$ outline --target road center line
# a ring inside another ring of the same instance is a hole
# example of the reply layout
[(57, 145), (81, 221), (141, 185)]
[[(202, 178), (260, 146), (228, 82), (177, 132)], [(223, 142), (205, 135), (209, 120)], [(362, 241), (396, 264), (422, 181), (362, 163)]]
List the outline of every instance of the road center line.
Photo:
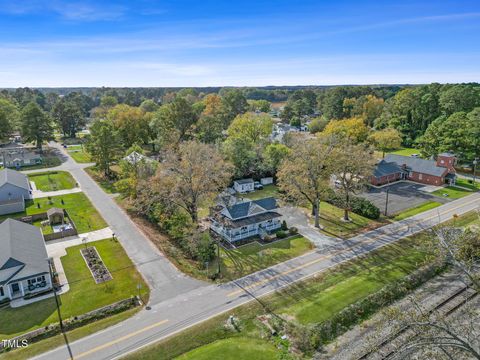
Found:
[(135, 336), (152, 329), (156, 327), (160, 326), (168, 322), (170, 320), (163, 320), (158, 322), (141, 329), (124, 336), (112, 341), (108, 342), (96, 347), (84, 352), (77, 355), (74, 355), (74, 359), (79, 359), (106, 348)]

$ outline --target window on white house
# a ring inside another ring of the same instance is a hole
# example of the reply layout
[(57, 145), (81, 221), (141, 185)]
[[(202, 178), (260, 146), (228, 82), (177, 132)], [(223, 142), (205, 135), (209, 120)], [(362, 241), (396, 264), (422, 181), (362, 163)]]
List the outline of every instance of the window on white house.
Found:
[(3, 297), (4, 295), (4, 291), (3, 287), (0, 287), (0, 296)]
[(37, 280), (35, 279), (30, 279), (27, 281), (28, 285), (30, 285), (35, 284)]

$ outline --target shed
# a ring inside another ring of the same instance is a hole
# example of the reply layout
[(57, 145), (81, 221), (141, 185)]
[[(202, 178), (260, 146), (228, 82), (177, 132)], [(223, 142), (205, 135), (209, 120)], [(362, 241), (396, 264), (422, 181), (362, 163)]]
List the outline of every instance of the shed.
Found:
[(48, 219), (51, 225), (59, 224), (63, 224), (64, 222), (64, 210), (59, 208), (52, 208), (48, 210), (47, 209), (47, 213)]
[(261, 178), (260, 182), (262, 185), (266, 185), (273, 184), (273, 177), (264, 177), (266, 178)]

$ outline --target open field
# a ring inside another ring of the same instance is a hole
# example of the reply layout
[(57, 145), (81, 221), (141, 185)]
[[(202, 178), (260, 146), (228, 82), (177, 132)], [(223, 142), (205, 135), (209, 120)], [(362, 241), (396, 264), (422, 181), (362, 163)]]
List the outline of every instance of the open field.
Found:
[(421, 154), (420, 150), (412, 148), (403, 148), (391, 152), (389, 153), (394, 154), (406, 156), (410, 156), (414, 154)]
[[(275, 241), (274, 243), (263, 246), (257, 243), (245, 245), (233, 250), (226, 250), (221, 247), (221, 272), (225, 280), (235, 279), (266, 268), (301, 255), (313, 249), (313, 245), (305, 238), (300, 235), (291, 238)], [(214, 273), (217, 269), (217, 262), (216, 260), (209, 265), (209, 273)]]
[(428, 201), (424, 203), (404, 211), (396, 215), (394, 218), (395, 221), (399, 221), (404, 219), (415, 215), (437, 207), (442, 205), (441, 203), (433, 201)]
[(274, 197), (278, 198), (279, 194), (279, 191), (277, 186), (272, 184), (270, 185), (265, 185), (263, 189), (261, 190), (256, 190), (252, 192), (244, 194), (237, 194), (237, 197), (244, 197), (253, 200), (255, 200), (268, 197)]
[[(60, 296), (62, 317), (66, 319), (73, 316), (82, 314), (95, 309), (129, 297), (138, 293), (137, 284), (142, 284), (143, 296), (148, 297), (148, 288), (128, 257), (120, 244), (116, 241), (109, 239), (92, 243), (96, 248), (113, 277), (111, 281), (101, 284), (96, 284), (80, 252), (83, 245), (67, 248), (67, 255), (61, 258), (70, 287), (68, 292)], [(6, 339), (58, 321), (54, 297), (18, 308), (8, 308), (0, 309), (0, 339)]]
[(67, 210), (75, 224), (79, 233), (83, 233), (101, 229), (107, 227), (107, 224), (88, 199), (85, 194), (80, 192), (71, 194), (57, 196), (49, 198), (43, 198), (35, 199), (26, 203), (26, 211), (14, 214), (1, 216), (0, 220), (6, 218), (11, 217), (15, 218), (44, 212), (53, 207), (63, 208)]
[(46, 192), (60, 190), (71, 189), (75, 187), (76, 183), (72, 176), (68, 172), (64, 171), (52, 171), (50, 172), (29, 174), (28, 176), (30, 181), (34, 182), (38, 190)]

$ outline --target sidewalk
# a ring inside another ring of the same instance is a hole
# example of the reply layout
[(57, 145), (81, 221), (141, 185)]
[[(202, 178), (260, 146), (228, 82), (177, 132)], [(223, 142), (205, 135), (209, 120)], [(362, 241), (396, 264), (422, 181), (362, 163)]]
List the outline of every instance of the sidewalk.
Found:
[(40, 190), (33, 190), (32, 194), (34, 199), (41, 198), (58, 196), (76, 193), (82, 192), (81, 188), (77, 187), (76, 188), (63, 190), (44, 192)]

